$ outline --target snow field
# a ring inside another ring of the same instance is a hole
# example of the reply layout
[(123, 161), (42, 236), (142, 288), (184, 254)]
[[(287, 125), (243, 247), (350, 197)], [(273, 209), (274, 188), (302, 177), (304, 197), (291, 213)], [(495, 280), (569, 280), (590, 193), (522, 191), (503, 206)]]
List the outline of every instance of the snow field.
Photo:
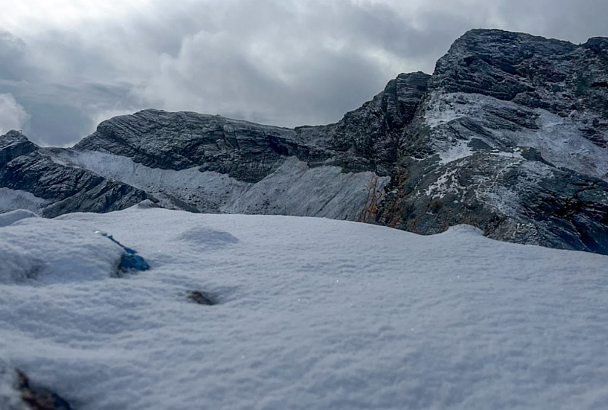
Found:
[[(0, 259), (19, 265), (35, 259), (42, 263), (35, 278), (5, 270), (0, 285), (0, 359), (26, 371), (33, 380), (52, 388), (79, 409), (167, 409), (172, 408), (289, 409), (603, 409), (608, 399), (608, 338), (607, 256), (496, 242), (485, 238), (473, 228), (460, 226), (442, 234), (426, 237), (382, 227), (334, 220), (274, 216), (208, 215), (137, 207), (108, 214), (70, 214), (51, 220), (29, 218), (0, 229)], [(122, 249), (94, 231), (107, 232), (148, 260), (152, 270), (118, 278), (111, 277)], [(219, 303), (203, 307), (186, 300), (188, 291), (200, 290)]]

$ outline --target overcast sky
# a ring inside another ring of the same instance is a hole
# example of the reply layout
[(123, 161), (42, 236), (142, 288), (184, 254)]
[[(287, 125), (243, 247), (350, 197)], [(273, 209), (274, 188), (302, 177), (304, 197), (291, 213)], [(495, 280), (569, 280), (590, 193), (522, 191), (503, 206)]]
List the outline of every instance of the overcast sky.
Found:
[(20, 129), (38, 144), (61, 146), (72, 144), (92, 132), (101, 120), (146, 108), (195, 111), (283, 126), (336, 122), (345, 112), (356, 108), (382, 90), (387, 81), (402, 72), (421, 71), (432, 73), (436, 60), (444, 54), (454, 40), (471, 28), (498, 28), (519, 31), (581, 43), (593, 36), (608, 36), (608, 0), (310, 0), (105, 0), (100, 2), (87, 0), (0, 0), (0, 135), (13, 128)]

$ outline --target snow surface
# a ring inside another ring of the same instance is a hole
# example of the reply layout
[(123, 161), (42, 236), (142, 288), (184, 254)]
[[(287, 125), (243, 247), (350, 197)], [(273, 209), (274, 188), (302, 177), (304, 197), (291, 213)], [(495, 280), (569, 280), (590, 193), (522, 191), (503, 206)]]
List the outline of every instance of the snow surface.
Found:
[[(608, 256), (492, 241), (471, 227), (459, 226), (435, 236), (423, 236), (379, 226), (316, 218), (196, 214), (152, 208), (136, 207), (107, 214), (70, 214), (51, 220), (28, 217), (0, 230), (0, 260), (13, 268), (2, 270), (0, 288), (0, 403), (11, 401), (5, 367), (22, 368), (34, 381), (51, 388), (81, 410), (222, 408), (237, 409), (604, 409), (608, 399), (608, 295)], [(147, 259), (152, 270), (119, 278), (113, 277), (122, 249), (96, 232), (105, 231)], [(188, 301), (187, 294), (195, 289), (204, 293), (219, 304), (205, 307)]]
[(38, 215), (30, 211), (21, 209), (16, 209), (18, 210), (8, 212), (6, 213), (0, 214), (0, 227), (3, 227), (11, 225), (19, 220), (32, 217), (39, 217)]

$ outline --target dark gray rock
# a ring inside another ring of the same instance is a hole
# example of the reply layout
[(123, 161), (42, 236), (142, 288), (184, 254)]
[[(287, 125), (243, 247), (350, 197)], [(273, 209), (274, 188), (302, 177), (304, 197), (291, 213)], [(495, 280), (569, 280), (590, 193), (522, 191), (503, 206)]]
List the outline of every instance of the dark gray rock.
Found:
[(215, 171), (245, 182), (257, 182), (276, 170), (288, 156), (295, 156), (303, 161), (315, 163), (323, 161), (331, 157), (331, 153), (313, 145), (299, 143), (295, 130), (255, 124), (244, 121), (231, 120), (220, 116), (205, 115), (189, 112), (168, 112), (157, 110), (144, 110), (133, 115), (119, 116), (103, 122), (99, 125), (96, 132), (75, 145), (74, 149), (78, 151), (100, 151), (130, 157), (136, 162), (154, 168), (177, 170), (199, 166), (202, 171)]
[(215, 304), (212, 300), (212, 299), (207, 296), (205, 296), (202, 292), (198, 291), (193, 291), (188, 294), (188, 299), (200, 305), (206, 305), (210, 306)]
[(38, 149), (38, 147), (27, 139), (22, 133), (12, 130), (0, 138), (0, 166), (4, 166), (11, 161), (19, 156), (26, 155)]
[(432, 78), (429, 84), (430, 89), (441, 89), (447, 92), (461, 92), (482, 94), (509, 101), (519, 98), (526, 105), (550, 107), (551, 103), (539, 97), (544, 90), (551, 89), (554, 94), (552, 86), (563, 84), (571, 75), (572, 63), (578, 47), (568, 42), (543, 38), (521, 33), (515, 33), (498, 30), (471, 30), (456, 41), (445, 56), (438, 61)]
[(502, 100), (511, 101), (528, 108), (542, 108), (566, 118), (572, 113), (590, 111), (593, 115), (581, 122), (581, 126), (587, 130), (589, 139), (606, 148), (608, 141), (604, 136), (608, 128), (608, 38), (592, 38), (586, 43), (578, 46), (568, 42), (529, 35), (498, 30), (471, 30), (456, 41), (445, 56), (437, 62), (435, 72), (429, 82), (429, 89), (447, 93), (459, 92), (486, 95)]
[[(401, 74), (395, 79), (390, 81), (383, 92), (376, 96), (357, 110), (347, 113), (341, 121), (334, 125), (328, 126), (326, 132), (332, 137), (332, 148), (341, 153), (349, 151), (353, 153), (352, 157), (365, 158), (373, 171), (380, 175), (389, 175), (397, 160), (399, 147), (407, 124), (411, 122), (426, 91), (430, 75), (420, 72), (409, 74)], [(347, 158), (343, 162), (347, 168), (354, 158)]]
[(72, 410), (72, 408), (68, 402), (56, 393), (45, 387), (32, 383), (28, 376), (24, 373), (20, 371), (17, 371), (17, 380), (16, 387), (21, 395), (22, 399), (31, 410)]
[(466, 223), (482, 229), (485, 235), (499, 240), (608, 254), (608, 183), (570, 171), (561, 170), (540, 161), (523, 162), (517, 158), (479, 153), (439, 167), (435, 166), (431, 160), (411, 163), (401, 171), (406, 177), (388, 188), (389, 192), (384, 198), (378, 218), (379, 223), (423, 234), (439, 233), (456, 224)]
[(454, 224), (467, 223), (480, 227), (487, 236), (502, 240), (608, 254), (608, 169), (607, 90), (603, 85), (608, 72), (607, 39), (592, 39), (580, 46), (561, 41), (497, 30), (472, 30), (457, 40), (446, 55), (438, 61), (435, 72), (428, 83), (428, 91), (404, 134), (396, 167), (378, 212), (378, 222), (425, 234), (439, 233)]

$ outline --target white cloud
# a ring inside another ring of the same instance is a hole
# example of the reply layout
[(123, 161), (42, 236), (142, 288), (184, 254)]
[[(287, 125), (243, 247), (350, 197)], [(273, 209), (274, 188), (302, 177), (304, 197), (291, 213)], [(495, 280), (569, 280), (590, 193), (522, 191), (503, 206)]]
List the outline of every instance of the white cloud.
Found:
[(13, 129), (20, 130), (30, 117), (23, 108), (14, 98), (11, 94), (0, 94), (0, 136)]

